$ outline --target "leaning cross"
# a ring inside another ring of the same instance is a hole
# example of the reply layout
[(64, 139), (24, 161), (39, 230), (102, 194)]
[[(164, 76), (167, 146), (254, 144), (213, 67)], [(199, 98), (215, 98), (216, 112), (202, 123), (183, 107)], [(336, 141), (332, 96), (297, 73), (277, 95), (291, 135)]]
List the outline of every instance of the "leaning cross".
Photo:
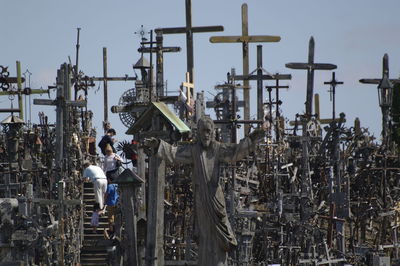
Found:
[(311, 37), (309, 42), (309, 46), (308, 63), (287, 63), (285, 66), (292, 69), (307, 69), (307, 89), (306, 104), (305, 102), (306, 108), (306, 115), (307, 119), (310, 119), (312, 114), (312, 99), (313, 95), (314, 77), (314, 70), (330, 70), (338, 68), (335, 64), (319, 63), (314, 63), (314, 52), (315, 44), (314, 39), (315, 38)]
[[(185, 3), (186, 22), (186, 26), (184, 27), (163, 28), (159, 28), (155, 29), (155, 33), (166, 34), (186, 34), (187, 61), (187, 71), (190, 75), (190, 82), (194, 84), (194, 78), (193, 74), (194, 66), (194, 60), (193, 37), (193, 33), (213, 32), (222, 31), (224, 30), (223, 26), (207, 26), (193, 27), (192, 24), (191, 0), (186, 0)], [(191, 91), (192, 97), (194, 97), (194, 91)]]
[[(247, 4), (242, 4), (242, 36), (214, 36), (210, 38), (210, 43), (242, 43), (243, 65), (243, 76), (247, 76), (249, 73), (249, 61), (248, 44), (256, 42), (280, 42), (280, 36), (258, 35), (254, 35), (252, 36), (248, 34), (248, 11)], [(244, 100), (245, 104), (244, 111), (244, 120), (250, 120), (250, 101), (249, 84), (249, 80), (244, 80)], [(249, 128), (249, 125), (245, 125), (244, 129), (246, 136)]]

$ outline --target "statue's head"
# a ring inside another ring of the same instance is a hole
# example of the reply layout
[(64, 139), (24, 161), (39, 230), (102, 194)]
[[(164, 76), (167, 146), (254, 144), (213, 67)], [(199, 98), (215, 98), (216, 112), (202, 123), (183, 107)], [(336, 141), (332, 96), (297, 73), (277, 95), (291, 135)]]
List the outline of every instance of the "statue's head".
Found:
[(204, 148), (208, 148), (213, 140), (214, 140), (214, 123), (212, 119), (208, 116), (204, 116), (198, 121), (197, 126), (197, 132), (198, 138), (201, 144)]

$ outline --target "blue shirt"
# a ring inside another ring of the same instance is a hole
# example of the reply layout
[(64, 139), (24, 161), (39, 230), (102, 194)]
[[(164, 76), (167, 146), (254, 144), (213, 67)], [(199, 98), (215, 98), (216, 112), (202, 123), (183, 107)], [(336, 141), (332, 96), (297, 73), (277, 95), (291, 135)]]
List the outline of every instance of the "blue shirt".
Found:
[(106, 203), (105, 204), (109, 206), (115, 206), (118, 202), (119, 198), (118, 191), (118, 185), (116, 184), (108, 184), (106, 193), (107, 197)]

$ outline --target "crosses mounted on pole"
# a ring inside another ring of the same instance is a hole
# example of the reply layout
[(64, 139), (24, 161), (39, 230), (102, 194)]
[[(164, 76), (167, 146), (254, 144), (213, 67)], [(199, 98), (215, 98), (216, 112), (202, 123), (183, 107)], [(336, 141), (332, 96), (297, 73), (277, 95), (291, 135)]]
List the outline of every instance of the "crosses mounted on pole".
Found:
[[(242, 36), (216, 36), (210, 37), (210, 43), (242, 43), (243, 65), (243, 76), (249, 75), (249, 59), (248, 44), (258, 42), (279, 42), (281, 38), (278, 36), (261, 35), (249, 36), (248, 29), (248, 11), (247, 4), (242, 4)], [(245, 104), (244, 111), (244, 119), (249, 121), (250, 117), (250, 101), (249, 84), (249, 80), (244, 80), (244, 100)], [(244, 129), (247, 136), (249, 127), (249, 125), (245, 125)]]

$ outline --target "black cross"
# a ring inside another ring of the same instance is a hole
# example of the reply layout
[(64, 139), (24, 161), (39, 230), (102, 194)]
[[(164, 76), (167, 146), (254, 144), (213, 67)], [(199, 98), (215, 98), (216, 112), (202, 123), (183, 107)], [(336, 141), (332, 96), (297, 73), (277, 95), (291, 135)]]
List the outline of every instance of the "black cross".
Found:
[(336, 86), (339, 85), (343, 84), (343, 82), (341, 81), (337, 81), (335, 78), (335, 72), (332, 72), (332, 77), (331, 81), (325, 82), (323, 83), (330, 86), (330, 91), (329, 89), (330, 94), (330, 98), (332, 102), (332, 119), (335, 120), (335, 96)]
[(292, 69), (307, 69), (307, 89), (306, 104), (305, 102), (306, 108), (306, 115), (309, 119), (311, 117), (312, 113), (313, 88), (314, 82), (314, 70), (332, 70), (337, 68), (337, 66), (333, 64), (323, 63), (314, 63), (314, 56), (315, 44), (314, 39), (315, 38), (311, 37), (309, 43), (308, 63), (287, 63), (285, 66)]

